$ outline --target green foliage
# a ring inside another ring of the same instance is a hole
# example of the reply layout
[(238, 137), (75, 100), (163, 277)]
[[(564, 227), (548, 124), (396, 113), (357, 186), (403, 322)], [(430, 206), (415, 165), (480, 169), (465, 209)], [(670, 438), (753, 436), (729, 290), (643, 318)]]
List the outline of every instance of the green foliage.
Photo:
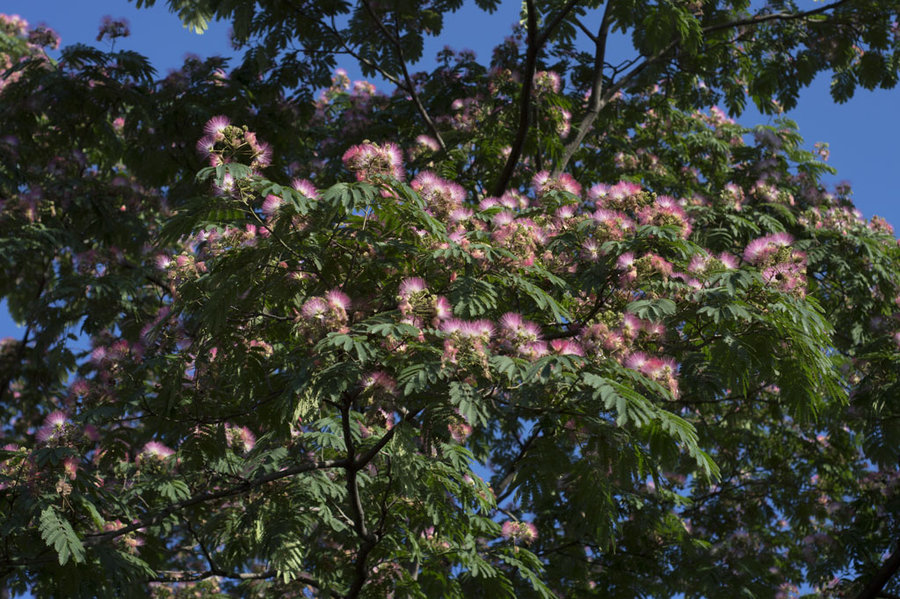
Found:
[[(751, 99), (765, 112), (779, 112), (820, 72), (832, 73), (835, 100), (898, 80), (896, 5), (887, 0), (825, 4), (804, 11), (790, 2), (757, 9), (748, 2), (525, 2), (538, 30), (527, 31), (529, 19), (482, 65), (467, 53), (443, 50), (432, 73), (411, 74), (408, 68), (461, 0), (304, 3), (170, 0), (167, 7), (198, 32), (212, 19), (228, 19), (246, 55), (232, 72), (224, 59), (189, 60), (163, 80), (140, 55), (75, 45), (52, 62), (13, 20), (0, 20), (0, 50), (10, 66), (0, 77), (0, 294), (23, 334), (0, 342), (0, 578), (7, 589), (50, 597), (497, 597), (778, 596), (806, 584), (822, 596), (848, 596), (862, 589), (897, 542), (900, 366), (900, 249), (886, 222), (858, 218), (845, 188), (825, 189), (823, 149), (808, 150), (789, 119), (750, 129), (707, 107), (720, 100), (736, 115)], [(337, 53), (356, 57), (364, 71), (397, 81), (398, 92), (386, 96), (333, 72)], [(601, 52), (611, 30), (632, 35), (635, 60), (610, 66)]]

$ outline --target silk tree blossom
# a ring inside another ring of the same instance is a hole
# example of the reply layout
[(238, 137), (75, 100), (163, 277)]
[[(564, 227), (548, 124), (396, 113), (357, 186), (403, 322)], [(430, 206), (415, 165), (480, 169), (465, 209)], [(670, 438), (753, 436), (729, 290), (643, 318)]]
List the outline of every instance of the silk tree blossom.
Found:
[(197, 141), (197, 150), (202, 154), (208, 157), (210, 166), (217, 166), (230, 163), (237, 163), (247, 165), (254, 171), (267, 167), (271, 161), (271, 148), (265, 143), (259, 141), (255, 133), (244, 128), (231, 125), (228, 119), (223, 116), (216, 116), (208, 121), (204, 129), (207, 135)]
[(559, 355), (573, 355), (583, 357), (584, 355), (584, 350), (577, 342), (569, 339), (555, 339), (550, 342), (550, 346), (552, 353)]
[(435, 139), (429, 136), (423, 134), (418, 136), (415, 140), (418, 145), (428, 149), (433, 152), (438, 152), (440, 148), (439, 142)]
[(466, 197), (466, 193), (463, 187), (456, 183), (448, 181), (428, 171), (423, 171), (416, 176), (410, 186), (417, 191), (424, 201), (428, 211), (441, 221), (448, 222), (451, 214), (462, 208)]
[(297, 321), (301, 324), (323, 327), (328, 330), (339, 330), (345, 325), (348, 319), (347, 311), (350, 306), (350, 300), (348, 296), (339, 290), (333, 290), (326, 293), (325, 297), (313, 297), (306, 301), (301, 308)]
[(417, 322), (419, 318), (432, 312), (433, 306), (433, 302), (427, 289), (425, 281), (418, 277), (412, 277), (403, 280), (400, 284), (397, 297), (398, 305), (402, 315), (407, 319), (411, 319)]
[(225, 139), (225, 130), (231, 123), (230, 119), (223, 115), (218, 115), (211, 118), (204, 126), (204, 132), (214, 141), (221, 141)]
[(724, 270), (731, 270), (738, 267), (738, 260), (733, 255), (723, 252), (715, 256), (703, 251), (692, 255), (688, 268), (689, 272), (696, 275), (703, 275), (712, 272)]
[(229, 446), (237, 452), (242, 453), (251, 451), (255, 447), (256, 438), (250, 429), (245, 426), (239, 426), (227, 424), (225, 428)]
[(478, 366), (487, 371), (488, 346), (494, 331), (493, 323), (487, 320), (468, 321), (455, 318), (451, 318), (440, 323), (440, 330), (445, 336), (442, 360), (445, 364), (459, 365), (463, 367)]
[(434, 299), (434, 313), (436, 321), (443, 321), (452, 317), (453, 311), (451, 304), (447, 298), (442, 296), (439, 296)]
[(389, 396), (395, 395), (397, 385), (395, 380), (387, 372), (381, 371), (374, 371), (363, 376), (360, 384), (365, 391), (373, 393), (385, 394)]
[(302, 195), (312, 200), (319, 200), (320, 196), (318, 190), (312, 182), (306, 179), (295, 179), (297, 178), (291, 180), (291, 187)]
[(54, 411), (47, 416), (43, 425), (38, 430), (35, 435), (36, 440), (41, 443), (61, 442), (67, 434), (73, 427), (66, 413), (59, 411)]
[(532, 184), (535, 189), (536, 194), (539, 198), (553, 191), (568, 193), (580, 198), (582, 191), (582, 187), (572, 176), (567, 173), (563, 173), (555, 178), (551, 177), (549, 171), (541, 171), (534, 176), (532, 180)]
[(594, 239), (587, 239), (582, 243), (581, 256), (584, 260), (591, 262), (597, 262), (603, 254), (601, 243)]
[(595, 211), (591, 216), (593, 220), (597, 225), (597, 235), (600, 240), (621, 240), (634, 231), (635, 222), (623, 212), (619, 211), (600, 208)]
[(535, 94), (550, 93), (559, 94), (561, 87), (561, 79), (558, 73), (551, 71), (537, 71), (534, 75), (533, 80), (534, 90)]
[(642, 352), (638, 351), (631, 354), (624, 360), (624, 365), (628, 368), (639, 372), (648, 378), (658, 383), (667, 388), (673, 397), (677, 398), (679, 394), (677, 375), (678, 365), (672, 358), (662, 358), (649, 356)]
[(164, 460), (175, 453), (171, 448), (157, 441), (150, 441), (144, 445), (138, 457), (138, 460)]
[(499, 339), (502, 346), (520, 353), (528, 346), (540, 340), (541, 333), (540, 328), (536, 323), (525, 320), (519, 313), (509, 312), (500, 317), (499, 323), (500, 327)]
[[(547, 236), (542, 227), (538, 226), (531, 218), (517, 218), (506, 224), (496, 226), (491, 235), (491, 240), (499, 246), (509, 250), (518, 257), (517, 263), (527, 266), (533, 264), (541, 247), (547, 242)], [(495, 218), (495, 223), (506, 221)]]
[(729, 183), (724, 186), (720, 196), (725, 205), (736, 211), (741, 211), (744, 200), (744, 194), (742, 189), (737, 185), (733, 183)]
[(589, 197), (594, 200), (597, 207), (618, 211), (635, 212), (641, 207), (649, 203), (639, 184), (626, 181), (622, 181), (612, 186), (608, 186), (601, 184), (596, 185), (590, 190)]
[(745, 249), (744, 254), (744, 259), (754, 265), (771, 264), (776, 262), (790, 254), (790, 248), (794, 241), (794, 239), (790, 234), (782, 232), (756, 239), (750, 242)]
[(278, 211), (283, 202), (282, 198), (272, 194), (268, 194), (262, 204), (261, 209), (262, 213), (268, 218), (272, 218)]
[(516, 543), (530, 544), (538, 539), (538, 532), (536, 527), (533, 523), (527, 522), (506, 521), (501, 528), (501, 534), (503, 538)]
[(806, 292), (806, 269), (805, 254), (798, 252), (794, 252), (788, 261), (780, 262), (774, 264), (766, 268), (762, 272), (762, 278), (768, 284), (774, 286), (782, 291), (804, 297)]
[(686, 213), (677, 203), (674, 199), (667, 196), (660, 196), (654, 203), (644, 207), (637, 212), (637, 218), (641, 225), (668, 226), (674, 226), (680, 228), (680, 234), (683, 239), (688, 239), (692, 229), (690, 221)]
[(500, 205), (510, 210), (525, 210), (530, 206), (530, 202), (528, 198), (514, 190), (509, 190), (501, 196), (497, 202)]
[(473, 431), (473, 427), (461, 416), (457, 416), (459, 417), (453, 422), (447, 425), (451, 438), (458, 443), (463, 444)]
[(345, 166), (348, 170), (354, 173), (358, 181), (369, 181), (378, 176), (386, 176), (401, 180), (405, 175), (402, 154), (398, 146), (391, 142), (381, 145), (365, 141), (363, 144), (351, 146), (343, 155), (342, 159)]

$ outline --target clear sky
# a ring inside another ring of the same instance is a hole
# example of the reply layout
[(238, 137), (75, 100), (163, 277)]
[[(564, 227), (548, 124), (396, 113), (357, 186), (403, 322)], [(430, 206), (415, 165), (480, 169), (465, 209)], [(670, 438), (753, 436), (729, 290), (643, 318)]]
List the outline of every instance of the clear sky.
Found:
[[(852, 100), (842, 105), (835, 104), (828, 95), (828, 77), (821, 77), (801, 95), (797, 109), (787, 115), (797, 122), (809, 148), (817, 141), (829, 142), (831, 151), (830, 164), (838, 169), (837, 176), (828, 178), (834, 182), (847, 179), (853, 186), (856, 205), (867, 218), (877, 213), (900, 229), (900, 115), (900, 88), (871, 92), (859, 89)], [(100, 21), (104, 15), (128, 18), (131, 26), (131, 37), (118, 40), (118, 48), (134, 50), (149, 57), (160, 75), (181, 65), (185, 54), (190, 52), (203, 56), (233, 54), (228, 39), (228, 23), (214, 23), (204, 35), (198, 35), (183, 28), (177, 17), (167, 11), (165, 0), (161, 0), (151, 9), (136, 9), (134, 3), (123, 0), (3, 0), (0, 12), (19, 15), (33, 24), (47, 24), (61, 35), (63, 45), (78, 43), (94, 45)], [(472, 6), (448, 16), (444, 31), (439, 39), (431, 39), (426, 46), (420, 69), (430, 68), (435, 53), (445, 45), (473, 49), (482, 61), (487, 61), (492, 48), (506, 36), (517, 19), (520, 1), (505, 0), (500, 10), (489, 16)], [(0, 337), (16, 334), (16, 328), (7, 315), (4, 304), (0, 303)], [(747, 126), (769, 122), (769, 118), (749, 110), (738, 121)], [(361, 77), (353, 63), (341, 64), (354, 79)], [(622, 52), (627, 48), (619, 47), (615, 51)]]

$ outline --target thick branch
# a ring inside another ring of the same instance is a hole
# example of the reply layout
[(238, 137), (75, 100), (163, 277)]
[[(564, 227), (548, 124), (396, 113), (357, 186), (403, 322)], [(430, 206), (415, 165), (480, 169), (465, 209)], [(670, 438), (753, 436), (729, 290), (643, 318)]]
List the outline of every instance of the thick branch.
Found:
[(554, 170), (553, 176), (559, 176), (564, 170), (574, 154), (580, 147), (587, 134), (591, 129), (602, 108), (606, 105), (606, 101), (602, 99), (603, 91), (603, 72), (609, 29), (612, 22), (611, 7), (614, 0), (607, 0), (607, 2), (597, 35), (592, 37), (595, 41), (594, 74), (587, 112), (579, 125), (577, 133), (572, 141), (566, 145), (562, 159)]
[(531, 100), (537, 57), (541, 49), (555, 30), (576, 4), (578, 0), (570, 0), (564, 5), (556, 16), (548, 23), (543, 32), (538, 33), (536, 11), (533, 0), (526, 0), (527, 14), (527, 42), (525, 66), (523, 77), (520, 101), (518, 126), (511, 150), (500, 176), (492, 191), (492, 195), (499, 197), (504, 193), (519, 161), (530, 124)]
[[(278, 573), (274, 570), (267, 570), (263, 572), (233, 573), (218, 569), (212, 569), (207, 571), (159, 571), (157, 576), (148, 580), (148, 582), (195, 582), (204, 580), (213, 577), (224, 578), (234, 580), (255, 580), (270, 579), (276, 577)], [(304, 573), (296, 573), (294, 577), (305, 584), (315, 587), (319, 587), (318, 581), (311, 575)]]
[(359, 493), (357, 474), (359, 467), (355, 464), (356, 458), (355, 447), (352, 436), (350, 420), (350, 414), (351, 400), (346, 397), (341, 410), (343, 435), (347, 451), (347, 463), (345, 467), (347, 474), (347, 488), (354, 528), (360, 538), (366, 541), (374, 540), (367, 528), (364, 511)]
[(417, 110), (423, 119), (442, 150), (446, 150), (446, 145), (436, 126), (421, 101), (416, 91), (407, 67), (403, 52), (402, 46), (399, 39), (391, 33), (378, 17), (367, 0), (362, 0), (362, 4), (379, 29), (394, 47), (397, 53), (405, 85), (403, 86), (410, 95), (415, 105)]
[(882, 592), (883, 589), (894, 575), (900, 568), (900, 545), (899, 545), (888, 558), (861, 592), (856, 597), (856, 599), (874, 599), (885, 596)]

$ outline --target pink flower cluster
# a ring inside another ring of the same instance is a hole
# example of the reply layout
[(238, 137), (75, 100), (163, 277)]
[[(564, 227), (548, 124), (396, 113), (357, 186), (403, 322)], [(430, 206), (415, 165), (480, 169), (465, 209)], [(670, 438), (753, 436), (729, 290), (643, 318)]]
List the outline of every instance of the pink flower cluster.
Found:
[(322, 297), (312, 297), (304, 303), (296, 320), (299, 324), (332, 331), (343, 330), (348, 320), (348, 313), (351, 303), (350, 298), (337, 288), (328, 292)]
[(538, 539), (538, 532), (536, 527), (533, 523), (527, 522), (510, 521), (505, 522), (502, 526), (501, 531), (502, 537), (515, 543), (531, 544)]
[(451, 215), (464, 208), (463, 203), (466, 197), (466, 193), (463, 187), (458, 184), (443, 179), (428, 171), (422, 171), (411, 181), (411, 187), (417, 191), (424, 201), (429, 212), (437, 218), (443, 221), (453, 220)]
[(391, 142), (381, 145), (368, 142), (350, 147), (345, 153), (342, 158), (345, 168), (354, 173), (358, 181), (371, 181), (377, 176), (386, 176), (401, 180), (405, 174), (402, 154), (398, 146)]
[(206, 135), (197, 142), (197, 150), (208, 157), (211, 166), (217, 166), (230, 163), (238, 163), (246, 165), (255, 170), (264, 168), (271, 163), (271, 148), (265, 143), (259, 141), (255, 133), (244, 128), (233, 126), (227, 117), (219, 115), (211, 118), (206, 124), (204, 128)]
[(805, 253), (793, 250), (792, 245), (794, 241), (793, 237), (786, 233), (777, 233), (751, 241), (744, 250), (744, 260), (762, 268), (762, 278), (765, 283), (785, 292), (797, 294), (801, 296), (805, 295), (806, 279), (806, 257)]

